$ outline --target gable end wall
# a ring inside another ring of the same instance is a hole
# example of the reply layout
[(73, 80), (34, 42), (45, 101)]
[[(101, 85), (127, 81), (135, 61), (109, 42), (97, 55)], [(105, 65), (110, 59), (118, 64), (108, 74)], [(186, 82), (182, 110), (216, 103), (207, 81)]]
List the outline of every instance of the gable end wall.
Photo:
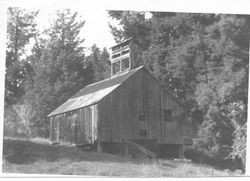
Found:
[[(183, 112), (182, 108), (165, 93), (158, 83), (147, 70), (143, 68), (139, 70), (124, 82), (116, 89), (101, 100), (98, 104), (99, 117), (98, 128), (98, 136), (99, 140), (107, 142), (121, 142), (125, 139), (143, 140), (148, 139), (154, 139), (159, 143), (178, 144), (182, 143), (182, 139), (180, 131), (177, 127), (177, 117)], [(163, 116), (162, 107), (172, 109), (173, 111), (174, 123), (164, 123)], [(140, 136), (138, 132), (142, 129), (147, 130), (147, 136)], [(145, 114), (145, 121), (139, 121), (139, 113), (142, 112)]]

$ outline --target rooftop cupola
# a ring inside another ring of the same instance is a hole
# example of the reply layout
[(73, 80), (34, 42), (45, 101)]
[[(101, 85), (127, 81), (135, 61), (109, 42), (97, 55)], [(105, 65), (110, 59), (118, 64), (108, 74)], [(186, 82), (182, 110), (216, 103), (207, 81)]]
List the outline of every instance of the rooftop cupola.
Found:
[(130, 38), (110, 48), (111, 50), (111, 77), (128, 71), (132, 69), (133, 68), (132, 51), (132, 38)]

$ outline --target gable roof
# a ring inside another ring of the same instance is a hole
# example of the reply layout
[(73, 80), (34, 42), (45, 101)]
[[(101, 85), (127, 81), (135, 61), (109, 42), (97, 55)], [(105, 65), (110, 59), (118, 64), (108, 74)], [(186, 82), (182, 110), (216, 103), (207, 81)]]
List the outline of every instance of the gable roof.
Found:
[(137, 68), (110, 78), (88, 85), (82, 89), (77, 93), (60, 106), (53, 111), (47, 116), (49, 117), (68, 112), (85, 107), (98, 103), (99, 101), (114, 90), (126, 80), (136, 72), (144, 67), (145, 66), (142, 66)]

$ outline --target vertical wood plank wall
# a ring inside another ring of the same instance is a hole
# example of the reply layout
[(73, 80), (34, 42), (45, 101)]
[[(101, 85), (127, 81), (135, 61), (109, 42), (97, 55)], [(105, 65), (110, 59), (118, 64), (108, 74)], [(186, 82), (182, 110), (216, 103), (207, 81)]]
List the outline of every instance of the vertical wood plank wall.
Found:
[(182, 144), (183, 142), (181, 131), (178, 126), (179, 126), (179, 122), (185, 122), (185, 118), (183, 114), (184, 112), (182, 108), (175, 102), (162, 88), (162, 94), (163, 104), (163, 109), (170, 109), (172, 112), (172, 122), (165, 122), (163, 119), (163, 124), (161, 128), (163, 138), (162, 141), (163, 143), (174, 144)]
[(55, 135), (54, 124), (54, 117), (50, 117), (50, 140), (53, 144), (55, 142), (54, 133)]
[[(99, 102), (98, 107), (100, 119), (99, 132), (101, 141), (109, 141), (120, 142), (124, 139), (133, 139), (137, 140), (150, 139), (154, 139), (160, 142), (165, 141), (164, 136), (168, 136), (162, 134), (161, 128), (163, 123), (162, 112), (162, 107), (160, 101), (161, 88), (158, 84), (146, 70), (142, 69), (133, 75), (115, 90), (104, 98)], [(147, 136), (139, 136), (139, 129), (147, 129)], [(139, 121), (139, 113), (142, 112), (145, 114), (145, 121)]]
[(161, 108), (162, 110), (159, 97), (160, 99), (160, 92), (161, 88), (159, 85), (149, 73), (144, 70), (142, 80), (142, 81), (143, 103), (146, 117), (147, 118), (149, 135), (151, 136), (151, 139), (156, 139), (159, 144), (161, 141), (161, 134), (160, 130), (162, 121)]
[(98, 114), (97, 105), (93, 105), (88, 107), (80, 109), (70, 112), (59, 115), (54, 116), (50, 118), (51, 131), (50, 136), (52, 142), (54, 143), (58, 142), (63, 145), (79, 145), (93, 143), (96, 141), (97, 137), (97, 128)]
[(136, 72), (136, 73), (121, 85), (115, 90), (101, 100), (98, 105), (100, 123), (98, 133), (99, 138), (101, 141), (114, 142), (121, 142), (125, 139), (138, 137), (137, 131), (138, 129), (138, 119), (137, 115), (139, 110), (142, 110), (140, 91), (141, 86), (140, 82), (140, 72)]

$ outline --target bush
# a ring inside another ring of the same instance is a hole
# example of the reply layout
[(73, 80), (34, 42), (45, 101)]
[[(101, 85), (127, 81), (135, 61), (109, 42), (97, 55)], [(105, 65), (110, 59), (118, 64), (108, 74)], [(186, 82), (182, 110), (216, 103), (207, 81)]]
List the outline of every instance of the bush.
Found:
[(228, 169), (232, 171), (235, 170), (239, 169), (244, 171), (244, 169), (241, 164), (241, 160), (236, 158), (237, 159), (232, 159), (228, 157), (227, 158), (223, 158), (219, 155), (210, 155), (207, 153), (203, 151), (198, 149), (194, 146), (186, 146), (184, 150), (184, 154), (185, 158), (190, 159), (194, 162), (197, 163), (203, 164), (207, 164), (217, 168), (218, 169)]
[(3, 134), (4, 132), (4, 137), (21, 138), (27, 138), (27, 131), (20, 118), (13, 108), (12, 106), (5, 106), (4, 109), (4, 127)]
[(191, 159), (193, 162), (198, 163), (203, 163), (203, 159), (204, 153), (200, 150), (197, 149), (193, 146), (185, 146), (184, 151), (184, 157), (188, 159)]

